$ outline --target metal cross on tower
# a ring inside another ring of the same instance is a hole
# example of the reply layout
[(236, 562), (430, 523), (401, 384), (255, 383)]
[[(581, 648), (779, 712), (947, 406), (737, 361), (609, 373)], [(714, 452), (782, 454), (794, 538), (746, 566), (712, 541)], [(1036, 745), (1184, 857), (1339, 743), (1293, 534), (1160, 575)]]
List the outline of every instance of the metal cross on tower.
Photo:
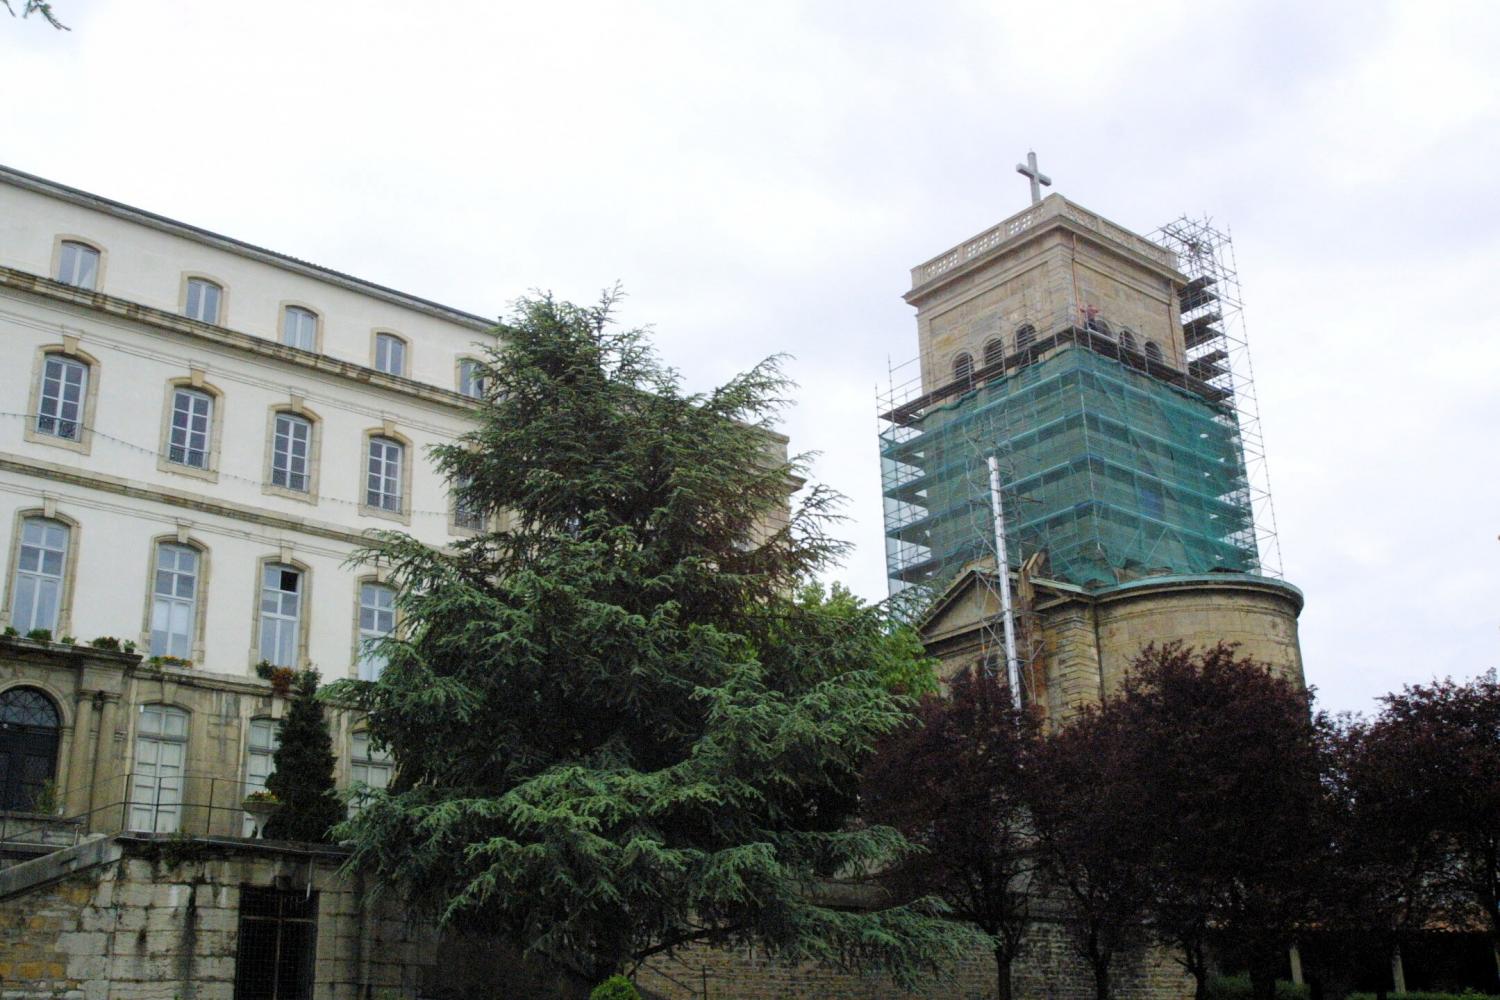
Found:
[(1039, 171), (1036, 152), (1030, 150), (1027, 155), (1027, 165), (1018, 164), (1016, 168), (1017, 172), (1029, 178), (1032, 204), (1038, 204), (1042, 201), (1040, 188), (1042, 185), (1051, 186), (1052, 182), (1050, 178)]

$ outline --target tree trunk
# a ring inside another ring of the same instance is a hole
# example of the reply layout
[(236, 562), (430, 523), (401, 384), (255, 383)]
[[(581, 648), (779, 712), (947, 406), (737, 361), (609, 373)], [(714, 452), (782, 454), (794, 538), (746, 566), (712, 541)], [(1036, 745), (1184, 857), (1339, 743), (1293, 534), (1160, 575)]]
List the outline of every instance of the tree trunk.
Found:
[(1208, 977), (1206, 971), (1199, 968), (1190, 969), (1195, 980), (1195, 990), (1194, 994), (1195, 1000), (1206, 1000), (1208, 993)]
[(1111, 992), (1109, 969), (1109, 963), (1107, 959), (1103, 960), (1095, 959), (1092, 963), (1095, 982), (1095, 1000), (1110, 1000)]
[(1006, 949), (996, 948), (994, 952), (997, 975), (997, 1000), (1012, 1000), (1013, 993), (1012, 980), (1012, 957)]

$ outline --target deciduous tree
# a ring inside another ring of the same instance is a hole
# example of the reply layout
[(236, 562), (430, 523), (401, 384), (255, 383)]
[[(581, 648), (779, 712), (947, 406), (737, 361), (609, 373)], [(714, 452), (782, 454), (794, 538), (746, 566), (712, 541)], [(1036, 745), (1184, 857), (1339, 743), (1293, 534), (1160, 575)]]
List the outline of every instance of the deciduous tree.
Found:
[(1000, 680), (970, 669), (954, 678), (947, 696), (933, 694), (923, 699), (915, 723), (886, 739), (867, 771), (862, 800), (869, 820), (894, 827), (923, 849), (884, 873), (883, 881), (907, 899), (933, 893), (950, 905), (953, 915), (976, 925), (991, 937), (1000, 1000), (1011, 998), (1011, 969), (1022, 948), (1031, 917), (1030, 886), (1034, 856), (1033, 838), (1022, 792), (1038, 736), (1038, 725), (1032, 712), (1014, 707), (1008, 687)]

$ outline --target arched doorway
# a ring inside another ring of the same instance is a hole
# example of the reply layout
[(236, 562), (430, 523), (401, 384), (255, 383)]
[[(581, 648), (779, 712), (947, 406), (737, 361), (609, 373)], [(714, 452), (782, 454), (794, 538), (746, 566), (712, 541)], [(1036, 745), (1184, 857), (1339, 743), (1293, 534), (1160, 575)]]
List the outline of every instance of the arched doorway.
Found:
[(55, 777), (60, 735), (60, 716), (51, 699), (38, 689), (17, 686), (0, 694), (0, 811), (32, 811), (37, 809), (44, 787)]

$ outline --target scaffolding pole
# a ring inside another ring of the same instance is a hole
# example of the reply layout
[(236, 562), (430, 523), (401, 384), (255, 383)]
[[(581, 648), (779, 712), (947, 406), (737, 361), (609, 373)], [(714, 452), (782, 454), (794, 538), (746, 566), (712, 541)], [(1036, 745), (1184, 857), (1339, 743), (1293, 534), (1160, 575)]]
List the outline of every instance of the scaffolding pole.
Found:
[(998, 458), (992, 454), (987, 459), (995, 541), (997, 554), (996, 565), (999, 583), (1008, 680), (1014, 708), (1020, 709), (1022, 705), (1019, 665), (1016, 644), (1013, 607), (1009, 576), (1009, 565)]

